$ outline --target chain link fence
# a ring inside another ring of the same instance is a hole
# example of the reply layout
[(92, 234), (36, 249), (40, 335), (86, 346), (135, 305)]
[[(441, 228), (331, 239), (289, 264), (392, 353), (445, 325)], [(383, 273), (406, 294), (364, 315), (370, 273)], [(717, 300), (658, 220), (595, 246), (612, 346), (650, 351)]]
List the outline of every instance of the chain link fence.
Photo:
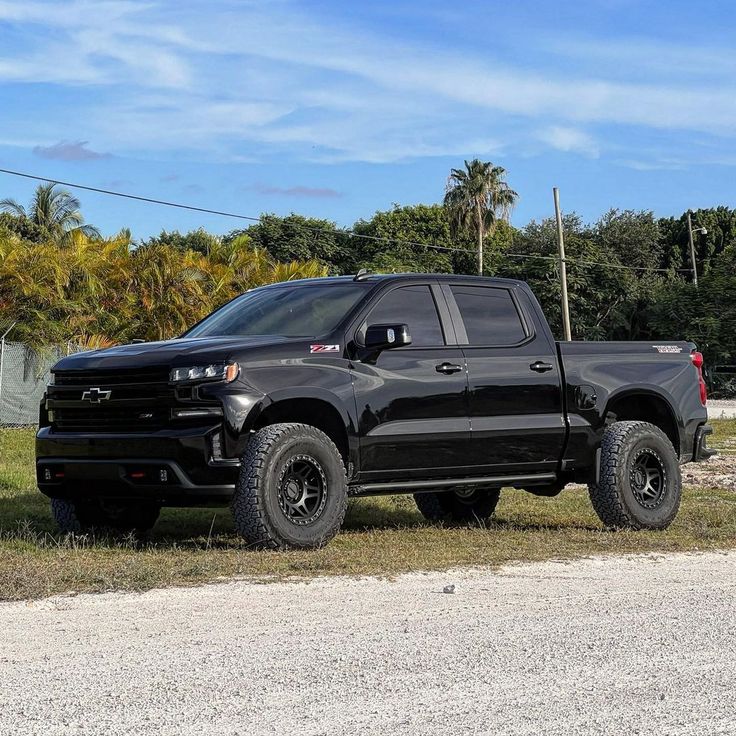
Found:
[(38, 421), (39, 406), (50, 375), (50, 369), (62, 356), (76, 351), (70, 346), (35, 349), (25, 344), (3, 340), (0, 343), (0, 427), (18, 427), (36, 425)]

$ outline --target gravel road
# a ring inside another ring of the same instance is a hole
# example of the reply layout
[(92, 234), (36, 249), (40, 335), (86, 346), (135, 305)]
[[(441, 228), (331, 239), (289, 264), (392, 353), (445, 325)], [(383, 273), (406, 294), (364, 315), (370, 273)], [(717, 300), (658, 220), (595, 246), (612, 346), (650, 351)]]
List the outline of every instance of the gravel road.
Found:
[(709, 419), (721, 419), (736, 418), (736, 400), (708, 400), (708, 413)]
[[(736, 732), (736, 553), (534, 564), (505, 568), (499, 573), (476, 571), (407, 575), (393, 582), (370, 579), (322, 579), (307, 583), (252, 584), (243, 582), (135, 594), (59, 597), (29, 604), (0, 604), (0, 734), (280, 734), (442, 734), (732, 734)], [(456, 586), (454, 595), (441, 592), (450, 583)]]

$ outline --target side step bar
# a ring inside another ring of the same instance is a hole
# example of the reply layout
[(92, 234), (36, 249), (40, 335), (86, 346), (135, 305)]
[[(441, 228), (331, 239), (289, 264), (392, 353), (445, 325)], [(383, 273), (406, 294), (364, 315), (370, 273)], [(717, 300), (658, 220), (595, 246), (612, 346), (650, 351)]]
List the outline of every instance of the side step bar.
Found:
[(399, 481), (368, 483), (349, 487), (349, 496), (375, 495), (407, 492), (415, 492), (430, 491), (438, 489), (450, 489), (461, 486), (503, 487), (505, 486), (542, 485), (554, 482), (558, 479), (555, 473), (540, 474), (505, 476), (487, 476), (437, 479), (416, 481)]

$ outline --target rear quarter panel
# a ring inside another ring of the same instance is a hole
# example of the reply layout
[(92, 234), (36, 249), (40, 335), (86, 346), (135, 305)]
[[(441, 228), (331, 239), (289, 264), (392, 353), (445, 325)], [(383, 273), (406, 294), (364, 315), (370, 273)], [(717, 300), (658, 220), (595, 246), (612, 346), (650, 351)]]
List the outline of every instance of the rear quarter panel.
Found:
[[(675, 447), (684, 461), (692, 450), (694, 434), (698, 426), (707, 420), (707, 412), (699, 397), (697, 373), (690, 356), (693, 344), (685, 342), (642, 342), (559, 342), (558, 347), (566, 381), (565, 397), (570, 427), (570, 436), (565, 455), (574, 459), (577, 466), (592, 464), (604, 430), (608, 413), (613, 402), (629, 395), (648, 395), (661, 398), (667, 403), (679, 433), (680, 447)], [(581, 406), (582, 395), (597, 397), (591, 406)]]

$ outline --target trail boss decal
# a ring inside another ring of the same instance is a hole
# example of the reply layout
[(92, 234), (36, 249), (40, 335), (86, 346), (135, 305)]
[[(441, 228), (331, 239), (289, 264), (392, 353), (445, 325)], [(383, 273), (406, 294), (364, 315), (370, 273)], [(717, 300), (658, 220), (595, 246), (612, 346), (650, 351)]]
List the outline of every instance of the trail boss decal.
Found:
[(675, 345), (652, 345), (656, 350), (661, 353), (681, 353), (683, 349), (679, 346)]
[(340, 352), (340, 345), (314, 344), (310, 346), (310, 353), (322, 353), (327, 352), (331, 353)]

